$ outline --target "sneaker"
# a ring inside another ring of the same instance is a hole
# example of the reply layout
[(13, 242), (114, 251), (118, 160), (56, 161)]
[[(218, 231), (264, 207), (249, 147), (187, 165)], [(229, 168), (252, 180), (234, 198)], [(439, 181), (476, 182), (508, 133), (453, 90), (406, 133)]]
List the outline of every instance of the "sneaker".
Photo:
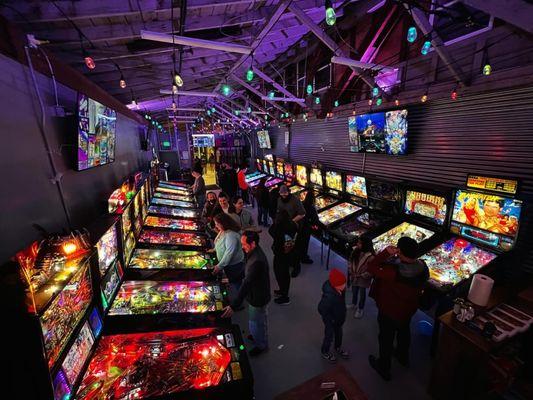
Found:
[(361, 319), (363, 317), (363, 313), (364, 313), (362, 309), (357, 308), (354, 312), (354, 318), (357, 319)]
[(266, 348), (263, 349), (258, 347), (253, 347), (248, 353), (250, 357), (255, 357), (259, 355), (265, 351), (266, 351)]
[(278, 289), (279, 290), (274, 290), (274, 295), (277, 296), (281, 296), (283, 295), (282, 291)]
[(282, 296), (275, 299), (274, 302), (279, 305), (288, 305), (292, 302), (290, 302), (290, 298), (286, 296)]
[(341, 358), (345, 359), (349, 359), (349, 357), (350, 357), (348, 352), (340, 348), (338, 348), (334, 350)]
[(371, 354), (368, 358), (370, 366), (386, 381), (390, 381), (391, 380), (391, 376), (390, 372), (384, 371), (379, 367), (378, 361), (376, 357), (372, 355)]
[(333, 353), (329, 352), (327, 353), (322, 353), (322, 357), (327, 360), (332, 364), (337, 362), (337, 358), (336, 357)]

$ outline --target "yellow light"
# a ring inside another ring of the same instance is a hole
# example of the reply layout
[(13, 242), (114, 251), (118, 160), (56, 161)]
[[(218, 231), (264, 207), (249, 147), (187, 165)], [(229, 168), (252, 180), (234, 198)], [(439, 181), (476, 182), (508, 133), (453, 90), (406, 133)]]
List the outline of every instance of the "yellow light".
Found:
[(73, 253), (77, 250), (77, 246), (75, 243), (69, 242), (65, 242), (62, 247), (65, 254), (68, 255), (72, 254)]
[(424, 94), (421, 98), (421, 102), (425, 103), (428, 99), (428, 95), (426, 94)]

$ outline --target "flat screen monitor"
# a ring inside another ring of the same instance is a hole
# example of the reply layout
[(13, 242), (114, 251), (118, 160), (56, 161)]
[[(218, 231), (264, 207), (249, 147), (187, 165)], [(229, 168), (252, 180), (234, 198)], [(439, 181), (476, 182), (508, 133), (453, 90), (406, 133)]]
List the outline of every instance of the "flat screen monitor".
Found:
[(78, 119), (77, 168), (79, 171), (114, 162), (115, 158), (116, 136), (116, 111), (94, 100), (83, 94), (80, 94), (78, 100)]
[(296, 165), (296, 180), (298, 185), (302, 186), (306, 186), (308, 182), (308, 171), (306, 166), (302, 165)]
[[(462, 234), (462, 235), (475, 240), (482, 241), (486, 244), (506, 250), (510, 249), (514, 243), (519, 229), (522, 201), (497, 195), (478, 192), (467, 190), (457, 190), (455, 198), (452, 216), (452, 232)], [(461, 226), (459, 232), (454, 231), (454, 222), (456, 227)], [(489, 232), (486, 236), (482, 232)]]
[(407, 152), (408, 132), (407, 125), (407, 109), (365, 114), (351, 117), (348, 120), (350, 147), (350, 151), (354, 152), (375, 153), (394, 155), (405, 155)]
[(215, 138), (213, 134), (194, 134), (196, 135), (192, 135), (193, 142), (193, 146), (196, 147), (214, 147), (215, 145)]
[(367, 197), (366, 181), (365, 177), (358, 176), (349, 174), (347, 174), (345, 178), (346, 188), (346, 193), (352, 196), (356, 196), (357, 197), (366, 199)]
[(268, 131), (264, 130), (262, 130), (257, 132), (257, 136), (259, 144), (259, 147), (263, 149), (271, 149), (271, 145), (270, 138)]
[(447, 203), (445, 197), (427, 193), (410, 190), (406, 190), (406, 197), (404, 207), (404, 212), (409, 215), (417, 215), (430, 220), (438, 225), (443, 225), (447, 214)]
[(322, 171), (318, 168), (311, 168), (310, 175), (310, 182), (314, 185), (318, 187), (322, 187), (323, 185), (323, 180)]
[(326, 185), (327, 188), (337, 191), (342, 191), (342, 177), (341, 173), (334, 171), (326, 171), (325, 175)]

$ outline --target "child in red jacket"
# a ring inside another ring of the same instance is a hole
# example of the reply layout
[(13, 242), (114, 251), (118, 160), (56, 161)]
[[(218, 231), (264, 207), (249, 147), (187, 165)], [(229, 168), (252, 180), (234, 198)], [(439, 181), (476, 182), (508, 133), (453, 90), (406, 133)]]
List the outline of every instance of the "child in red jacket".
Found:
[(419, 300), (425, 284), (429, 277), (429, 270), (424, 262), (416, 258), (418, 254), (418, 245), (415, 240), (407, 237), (401, 237), (397, 243), (397, 247), (389, 246), (377, 255), (368, 267), (368, 272), (374, 277), (369, 296), (375, 299), (378, 310), (379, 340), (379, 359), (372, 355), (369, 356), (369, 364), (387, 381), (391, 379), (390, 371), (395, 337), (397, 344), (394, 354), (399, 363), (407, 367), (409, 363), (410, 329), (410, 321), (419, 306)]

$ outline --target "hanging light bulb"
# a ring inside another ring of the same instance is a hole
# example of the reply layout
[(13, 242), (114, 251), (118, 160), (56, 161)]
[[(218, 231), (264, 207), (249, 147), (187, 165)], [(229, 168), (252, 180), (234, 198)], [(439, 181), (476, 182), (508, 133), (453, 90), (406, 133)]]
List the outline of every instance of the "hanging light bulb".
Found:
[(172, 94), (177, 94), (178, 92), (178, 86), (174, 84), (172, 86)]
[(177, 106), (175, 101), (173, 101), (172, 104), (172, 110), (175, 111), (177, 110)]
[(399, 98), (396, 98), (395, 101), (394, 100), (396, 106), (399, 106), (400, 105), (400, 101)]
[(207, 115), (209, 116), (213, 113), (210, 112), (212, 111), (208, 109), (207, 111)]
[(235, 110), (235, 115), (238, 116), (239, 116), (239, 112), (240, 114), (239, 110)]
[(91, 70), (95, 69), (96, 65), (94, 59), (84, 51), (84, 61), (87, 68)]
[(368, 105), (371, 106), (372, 106), (373, 102), (373, 99), (369, 99), (368, 101)]
[(352, 112), (352, 115), (355, 116), (356, 115), (356, 111), (355, 108)]
[(252, 108), (251, 107), (247, 107), (247, 113), (252, 113)]
[(488, 58), (483, 67), (483, 75), (487, 76), (491, 74), (492, 73), (492, 69), (491, 65), (488, 61)]
[(313, 86), (310, 84), (309, 83), (306, 87), (306, 92), (309, 96), (310, 95), (313, 93)]
[(381, 106), (381, 105), (383, 101), (383, 100), (381, 96), (379, 96), (376, 100), (376, 104), (377, 106)]
[(454, 88), (453, 91), (452, 91), (450, 96), (453, 101), (457, 100), (458, 96), (457, 88)]
[(121, 73), (120, 81), (119, 79), (119, 84), (120, 88), (125, 89), (127, 85), (125, 80), (122, 74)]
[(336, 100), (334, 102), (334, 107), (338, 107), (339, 106), (339, 102), (340, 101)]
[(375, 85), (372, 89), (372, 95), (373, 97), (377, 97), (379, 93), (379, 88), (376, 86)]
[(421, 100), (422, 104), (423, 103), (427, 102), (428, 98), (428, 93), (427, 91), (422, 95)]
[(314, 99), (315, 104), (318, 104), (316, 105), (320, 104), (320, 97), (315, 97), (315, 101)]
[(431, 48), (431, 41), (427, 40), (426, 40), (423, 45), (421, 49), (421, 54), (423, 55), (427, 55), (429, 52)]
[(412, 26), (408, 28), (407, 35), (407, 41), (410, 43), (412, 43), (416, 41), (417, 37), (417, 31), (416, 27)]
[(228, 96), (229, 96), (231, 92), (231, 88), (228, 84), (224, 84), (222, 87), (222, 91), (223, 95)]
[(331, 0), (326, 0), (325, 3), (325, 18), (327, 25), (331, 26), (335, 25), (336, 21), (336, 15)]
[(182, 78), (178, 72), (174, 71), (174, 82), (177, 87), (182, 87), (184, 83)]
[(272, 99), (276, 96), (275, 95), (274, 91), (270, 91), (268, 94), (268, 96), (271, 100)]
[(249, 82), (253, 80), (254, 78), (254, 73), (252, 69), (253, 68), (249, 68), (246, 73), (246, 80)]

